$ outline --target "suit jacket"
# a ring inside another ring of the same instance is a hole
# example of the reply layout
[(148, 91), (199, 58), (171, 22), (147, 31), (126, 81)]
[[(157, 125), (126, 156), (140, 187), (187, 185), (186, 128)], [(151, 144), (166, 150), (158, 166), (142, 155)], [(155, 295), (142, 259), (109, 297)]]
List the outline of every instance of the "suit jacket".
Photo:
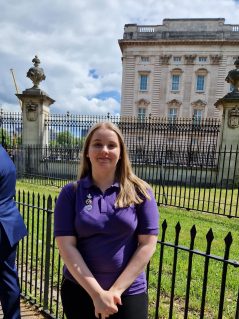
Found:
[(25, 225), (13, 198), (15, 194), (16, 180), (16, 169), (14, 164), (9, 156), (0, 143), (0, 222), (6, 234), (8, 239), (11, 246), (15, 245), (22, 238), (27, 235), (27, 230)]

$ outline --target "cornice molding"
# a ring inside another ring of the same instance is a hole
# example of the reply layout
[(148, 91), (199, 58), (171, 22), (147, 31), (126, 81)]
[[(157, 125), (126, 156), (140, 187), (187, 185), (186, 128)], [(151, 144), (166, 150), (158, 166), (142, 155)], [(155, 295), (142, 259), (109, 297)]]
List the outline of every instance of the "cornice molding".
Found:
[(121, 49), (121, 50), (128, 46), (149, 46), (170, 45), (218, 45), (222, 46), (225, 45), (229, 45), (238, 46), (239, 44), (239, 39), (237, 40), (190, 40), (184, 39), (186, 40), (118, 40), (119, 45)]

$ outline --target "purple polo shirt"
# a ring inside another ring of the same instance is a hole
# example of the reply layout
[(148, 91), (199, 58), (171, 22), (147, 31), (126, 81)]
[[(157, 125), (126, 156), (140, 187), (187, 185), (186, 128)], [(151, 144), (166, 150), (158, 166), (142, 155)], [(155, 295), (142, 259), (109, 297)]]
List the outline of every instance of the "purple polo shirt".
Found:
[[(138, 244), (137, 235), (149, 234), (158, 235), (159, 214), (157, 204), (151, 191), (149, 191), (151, 198), (150, 200), (145, 199), (141, 204), (122, 208), (116, 208), (114, 204), (120, 189), (118, 183), (114, 184), (103, 193), (97, 186), (93, 185), (91, 178), (87, 177), (77, 182), (77, 188), (74, 190), (73, 182), (64, 186), (58, 197), (55, 208), (54, 231), (54, 236), (76, 236), (78, 249), (90, 270), (102, 288), (108, 290), (112, 285), (124, 269), (134, 253)], [(137, 294), (146, 291), (146, 280), (145, 271), (139, 275), (128, 289), (123, 293), (128, 295), (133, 294)], [(75, 281), (69, 272), (64, 266), (64, 274), (66, 278)]]

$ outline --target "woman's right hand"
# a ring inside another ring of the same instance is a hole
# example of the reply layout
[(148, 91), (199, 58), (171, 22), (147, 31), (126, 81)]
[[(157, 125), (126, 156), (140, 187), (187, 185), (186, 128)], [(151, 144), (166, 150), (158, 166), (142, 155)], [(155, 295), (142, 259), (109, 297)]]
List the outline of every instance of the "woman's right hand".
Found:
[(121, 304), (121, 299), (112, 292), (110, 291), (101, 290), (103, 291), (99, 294), (95, 296), (94, 295), (93, 301), (95, 309), (95, 316), (98, 318), (100, 318), (99, 314), (100, 316), (101, 314), (101, 319), (103, 319), (107, 318), (111, 315), (118, 312), (118, 309), (117, 304)]

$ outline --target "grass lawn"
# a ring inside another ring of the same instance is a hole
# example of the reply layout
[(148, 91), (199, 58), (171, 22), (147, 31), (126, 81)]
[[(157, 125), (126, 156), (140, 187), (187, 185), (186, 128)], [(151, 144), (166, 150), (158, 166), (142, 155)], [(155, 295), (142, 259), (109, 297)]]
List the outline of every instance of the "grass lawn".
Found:
[[(165, 241), (174, 245), (175, 239), (175, 227), (179, 221), (181, 227), (178, 244), (186, 247), (190, 247), (190, 232), (193, 226), (196, 225), (196, 235), (193, 249), (205, 253), (207, 248), (207, 243), (206, 239), (209, 229), (212, 229), (213, 235), (213, 239), (210, 253), (217, 256), (223, 257), (225, 252), (225, 244), (224, 239), (230, 231), (233, 239), (231, 246), (229, 259), (239, 261), (239, 218), (230, 218), (223, 216), (182, 209), (168, 206), (159, 206), (160, 216), (160, 228), (165, 219), (167, 222), (167, 227)], [(173, 308), (173, 314), (172, 318), (184, 318), (185, 296), (188, 272), (188, 259), (189, 255), (188, 251), (178, 250), (175, 280)], [(208, 281), (205, 308), (205, 318), (216, 318), (217, 316), (220, 297), (223, 263), (216, 260), (210, 260), (208, 270)], [(159, 314), (159, 318), (168, 318), (170, 299), (170, 293), (172, 289), (172, 277), (175, 260), (175, 252), (174, 247), (168, 247), (164, 246), (164, 251), (160, 292)], [(188, 318), (199, 318), (202, 295), (202, 290), (204, 275), (205, 258), (199, 255), (193, 255), (193, 265), (192, 269)], [(239, 268), (228, 265), (227, 277), (225, 281), (226, 287), (223, 318), (235, 318), (236, 302), (239, 284)], [(155, 317), (156, 292), (158, 288), (158, 268), (160, 257), (160, 250), (162, 246), (158, 244), (158, 248), (151, 262), (149, 285), (150, 319)], [(17, 190), (43, 195), (47, 198), (50, 194), (54, 199), (59, 193), (61, 189), (51, 186), (44, 186), (18, 181), (17, 182)], [(158, 238), (161, 239), (161, 233)], [(34, 241), (33, 237), (30, 241)]]

